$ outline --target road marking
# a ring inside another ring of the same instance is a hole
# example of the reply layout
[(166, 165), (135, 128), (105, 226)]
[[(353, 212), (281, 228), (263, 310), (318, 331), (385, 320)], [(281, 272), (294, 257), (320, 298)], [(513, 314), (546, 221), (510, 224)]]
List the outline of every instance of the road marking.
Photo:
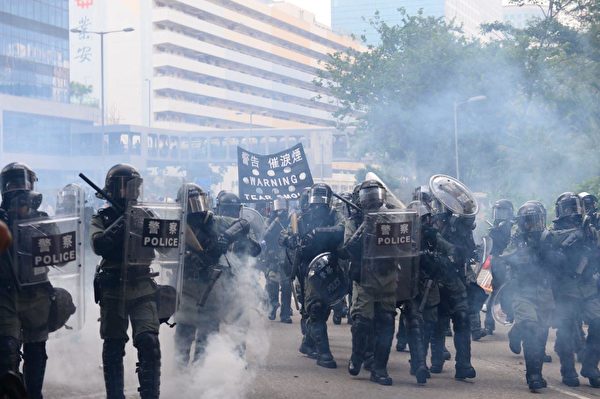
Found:
[(548, 385), (547, 388), (553, 390), (554, 390), (562, 394), (570, 396), (579, 399), (592, 399), (591, 397), (583, 395), (570, 391), (559, 388), (554, 386)]

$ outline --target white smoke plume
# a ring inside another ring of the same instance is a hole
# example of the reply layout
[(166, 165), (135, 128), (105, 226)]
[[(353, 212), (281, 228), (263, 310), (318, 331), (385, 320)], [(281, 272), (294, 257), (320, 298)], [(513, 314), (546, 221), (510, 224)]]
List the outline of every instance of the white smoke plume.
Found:
[[(169, 366), (173, 368), (163, 373), (163, 384), (162, 395), (166, 397), (176, 397), (184, 399), (219, 399), (232, 398), (241, 399), (245, 397), (260, 367), (265, 364), (269, 349), (269, 336), (264, 297), (260, 273), (254, 268), (255, 260), (250, 258), (239, 258), (229, 253), (227, 256), (233, 272), (233, 276), (226, 288), (231, 289), (230, 296), (233, 300), (227, 302), (228, 309), (224, 309), (226, 322), (222, 323), (218, 332), (209, 336), (205, 353), (203, 359), (190, 367), (184, 374), (179, 374), (173, 364), (173, 350), (163, 352), (163, 369)], [(173, 338), (161, 335), (163, 348), (167, 345), (173, 345)]]

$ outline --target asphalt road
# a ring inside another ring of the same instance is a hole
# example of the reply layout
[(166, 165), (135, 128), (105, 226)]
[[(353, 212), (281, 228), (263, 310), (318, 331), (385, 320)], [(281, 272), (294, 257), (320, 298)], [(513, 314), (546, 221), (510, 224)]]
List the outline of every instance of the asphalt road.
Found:
[[(443, 374), (434, 375), (425, 386), (418, 386), (413, 376), (409, 376), (408, 353), (393, 351), (390, 358), (389, 371), (394, 380), (394, 386), (383, 387), (369, 381), (369, 373), (364, 371), (357, 377), (350, 377), (345, 368), (351, 352), (350, 326), (344, 323), (338, 326), (330, 324), (329, 331), (332, 351), (338, 362), (338, 368), (333, 370), (317, 367), (314, 360), (306, 358), (297, 351), (300, 340), (298, 318), (294, 316), (294, 324), (290, 325), (267, 321), (256, 337), (248, 342), (249, 364), (245, 364), (233, 356), (226, 340), (216, 341), (210, 360), (194, 371), (183, 374), (172, 365), (172, 329), (162, 326), (161, 339), (164, 363), (162, 381), (162, 397), (171, 398), (235, 399), (240, 398), (260, 399), (331, 398), (439, 398), (456, 399), (481, 398), (506, 399), (532, 397), (525, 384), (523, 358), (510, 352), (508, 348), (505, 329), (501, 328), (495, 335), (486, 337), (472, 345), (473, 363), (478, 375), (471, 383), (453, 379), (454, 372), (453, 361), (447, 362)], [(49, 343), (49, 362), (45, 388), (45, 398), (100, 398), (104, 396), (100, 358), (101, 342), (94, 327), (75, 340), (71, 337), (68, 342), (53, 341)], [(580, 388), (569, 388), (561, 384), (558, 360), (552, 349), (555, 336), (552, 332), (546, 351), (553, 355), (554, 363), (544, 365), (544, 375), (549, 385), (541, 394), (545, 398), (574, 398), (583, 399), (600, 397), (600, 389), (592, 389), (582, 377)], [(135, 351), (129, 342), (127, 350), (126, 367), (127, 398), (136, 398)], [(451, 338), (447, 338), (447, 347), (453, 352)]]

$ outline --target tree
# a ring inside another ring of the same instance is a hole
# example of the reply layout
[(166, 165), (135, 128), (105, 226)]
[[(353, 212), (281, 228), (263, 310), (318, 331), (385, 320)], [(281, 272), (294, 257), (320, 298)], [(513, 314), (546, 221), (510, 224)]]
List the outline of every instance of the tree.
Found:
[(93, 85), (86, 85), (78, 82), (72, 81), (74, 82), (70, 82), (70, 96), (71, 102), (76, 102), (79, 104), (83, 104), (87, 101), (89, 101), (89, 97), (93, 90)]
[[(376, 15), (371, 22), (380, 35), (380, 45), (367, 47), (364, 51), (350, 49), (331, 55), (317, 83), (328, 88), (342, 106), (336, 114), (341, 127), (356, 126), (353, 151), (377, 160), (382, 172), (407, 179), (414, 187), (425, 183), (429, 175), (436, 173), (454, 174), (453, 127), (453, 106), (475, 95), (486, 95), (486, 101), (459, 105), (458, 134), (461, 177), (473, 190), (489, 192), (492, 199), (499, 197), (547, 200), (587, 177), (599, 166), (592, 151), (595, 137), (599, 137), (597, 90), (600, 75), (593, 57), (598, 53), (595, 23), (588, 9), (567, 6), (565, 2), (551, 1), (553, 7), (544, 18), (520, 30), (501, 23), (486, 25), (486, 32), (496, 33), (499, 39), (486, 43), (462, 37), (459, 27), (440, 18), (426, 17), (421, 13), (411, 17), (401, 8), (402, 23), (390, 27)], [(578, 22), (576, 27), (562, 23), (564, 17)]]

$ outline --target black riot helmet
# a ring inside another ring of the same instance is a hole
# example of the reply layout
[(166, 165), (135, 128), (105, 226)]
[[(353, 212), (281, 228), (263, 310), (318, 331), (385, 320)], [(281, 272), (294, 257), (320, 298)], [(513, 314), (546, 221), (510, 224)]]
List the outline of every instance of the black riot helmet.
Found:
[(511, 201), (506, 199), (500, 199), (494, 203), (493, 208), (493, 216), (494, 224), (498, 224), (503, 221), (511, 221), (514, 217), (514, 209), (513, 205)]
[(558, 197), (555, 203), (555, 213), (557, 219), (569, 218), (573, 218), (578, 216), (583, 217), (583, 211), (582, 202), (580, 198), (572, 192), (565, 192)]
[(9, 193), (17, 191), (33, 191), (34, 187), (34, 183), (38, 181), (36, 174), (30, 167), (25, 164), (17, 162), (13, 162), (5, 166), (0, 173), (0, 184), (2, 197), (4, 197)]
[(187, 192), (187, 210), (188, 214), (200, 213), (209, 211), (210, 207), (208, 195), (199, 185), (192, 183), (184, 183), (178, 191), (177, 196), (176, 202), (183, 204)]
[(526, 233), (531, 233), (542, 232), (546, 226), (546, 212), (544, 207), (539, 202), (533, 201), (528, 201), (519, 208), (517, 212), (517, 224), (521, 232)]
[(221, 192), (217, 198), (216, 211), (217, 215), (238, 218), (240, 217), (240, 213), (242, 206), (241, 202), (238, 196), (232, 193), (228, 192)]
[(582, 202), (583, 209), (586, 215), (591, 215), (597, 212), (597, 204), (598, 200), (596, 196), (587, 192), (582, 192), (578, 194), (578, 196)]
[(104, 190), (113, 201), (122, 202), (136, 200), (140, 194), (140, 188), (143, 181), (140, 174), (134, 166), (127, 164), (117, 164), (110, 168), (106, 176)]
[(322, 206), (331, 207), (332, 200), (333, 194), (331, 187), (329, 185), (322, 183), (317, 183), (312, 186), (309, 191), (308, 196), (308, 206)]
[(380, 208), (385, 204), (386, 196), (386, 190), (381, 182), (374, 180), (365, 180), (360, 186), (358, 195), (360, 207), (365, 210), (376, 210)]

